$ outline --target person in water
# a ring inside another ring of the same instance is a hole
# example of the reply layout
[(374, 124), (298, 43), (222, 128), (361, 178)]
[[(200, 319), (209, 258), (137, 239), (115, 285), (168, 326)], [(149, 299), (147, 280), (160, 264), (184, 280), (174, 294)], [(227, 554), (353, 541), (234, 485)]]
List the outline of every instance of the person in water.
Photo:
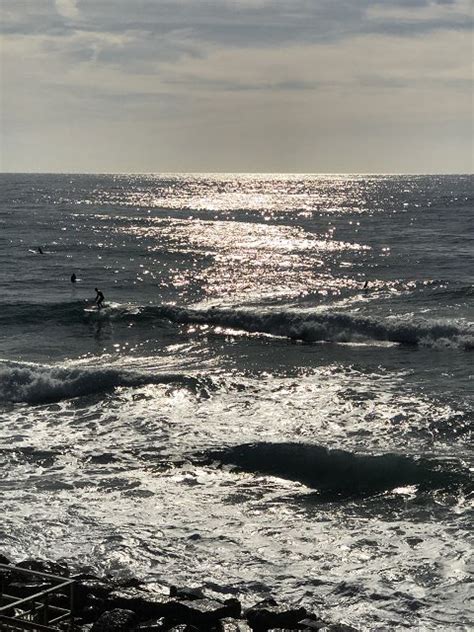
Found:
[(103, 306), (104, 296), (102, 292), (97, 288), (95, 288), (96, 296), (95, 301), (99, 309)]
[(73, 271), (73, 273), (70, 278), (71, 283), (76, 283), (77, 278), (75, 273)]
[(38, 247), (38, 253), (40, 254), (44, 254), (42, 249), (39, 245)]

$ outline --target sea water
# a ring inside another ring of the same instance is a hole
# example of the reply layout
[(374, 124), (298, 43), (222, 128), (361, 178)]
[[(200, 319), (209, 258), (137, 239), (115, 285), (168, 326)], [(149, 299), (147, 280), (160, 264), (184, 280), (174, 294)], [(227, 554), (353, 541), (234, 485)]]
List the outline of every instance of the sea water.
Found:
[[(121, 576), (133, 575), (155, 586), (202, 585), (211, 596), (238, 596), (248, 605), (272, 593), (281, 601), (304, 605), (366, 629), (467, 629), (473, 614), (468, 605), (470, 441), (473, 416), (473, 302), (474, 242), (472, 176), (270, 175), (36, 175), (0, 175), (0, 416), (1, 551), (15, 561), (28, 557), (66, 560), (72, 567)], [(105, 294), (105, 309), (93, 309), (96, 287)]]

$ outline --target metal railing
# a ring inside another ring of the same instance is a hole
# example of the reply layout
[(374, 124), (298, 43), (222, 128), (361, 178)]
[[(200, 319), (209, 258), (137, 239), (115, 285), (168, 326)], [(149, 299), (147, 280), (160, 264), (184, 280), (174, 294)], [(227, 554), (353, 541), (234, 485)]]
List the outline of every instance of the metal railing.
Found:
[[(74, 604), (74, 580), (45, 573), (22, 568), (11, 565), (0, 564), (0, 631), (16, 632), (26, 630), (32, 632), (58, 632), (56, 624), (65, 621), (70, 629), (72, 625)], [(8, 581), (8, 577), (13, 575), (14, 579), (23, 578), (27, 581), (33, 582), (30, 588), (31, 593), (26, 596), (15, 594), (15, 582)], [(43, 580), (43, 584), (35, 589), (34, 582), (38, 578)], [(61, 601), (68, 601), (60, 605)], [(44, 584), (48, 585), (45, 589)]]

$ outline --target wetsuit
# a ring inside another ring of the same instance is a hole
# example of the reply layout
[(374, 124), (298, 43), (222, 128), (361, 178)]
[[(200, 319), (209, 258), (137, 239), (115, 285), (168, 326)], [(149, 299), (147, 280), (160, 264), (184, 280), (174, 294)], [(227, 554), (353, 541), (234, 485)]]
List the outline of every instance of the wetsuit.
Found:
[(96, 293), (96, 301), (98, 308), (101, 308), (104, 300), (104, 296), (102, 292), (99, 290), (97, 290)]

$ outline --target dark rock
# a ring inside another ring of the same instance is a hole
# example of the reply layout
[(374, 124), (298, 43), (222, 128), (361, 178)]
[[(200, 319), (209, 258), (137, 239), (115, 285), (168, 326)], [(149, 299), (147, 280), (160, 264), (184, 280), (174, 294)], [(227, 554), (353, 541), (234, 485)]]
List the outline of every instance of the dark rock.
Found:
[(167, 616), (170, 610), (170, 602), (169, 598), (159, 594), (133, 588), (128, 589), (117, 590), (108, 594), (108, 604), (110, 608), (119, 608), (131, 610), (137, 614), (140, 621)]
[(76, 608), (80, 611), (85, 607), (87, 599), (90, 595), (103, 600), (108, 598), (108, 596), (113, 589), (110, 583), (104, 581), (94, 576), (85, 575), (87, 576), (75, 576), (75, 586), (74, 591)]
[(226, 615), (229, 617), (237, 619), (241, 617), (242, 609), (241, 604), (239, 600), (233, 597), (225, 600), (224, 599), (224, 604), (230, 609), (232, 610), (232, 614)]
[(277, 627), (289, 628), (297, 626), (299, 622), (307, 616), (307, 612), (305, 608), (289, 608), (278, 605), (274, 599), (268, 598), (252, 607), (246, 611), (246, 616), (249, 624), (253, 629), (258, 631), (263, 630), (267, 630)]
[[(38, 585), (38, 591), (52, 586), (51, 581), (47, 578), (33, 573), (42, 573), (56, 576), (65, 577), (69, 576), (69, 571), (66, 566), (44, 560), (39, 560), (27, 559), (16, 565), (11, 565), (11, 574), (8, 579), (9, 583), (13, 582), (19, 585), (24, 585), (26, 588), (15, 587), (16, 590), (22, 590), (21, 595), (26, 596), (33, 593), (26, 587), (30, 584), (33, 591), (33, 586)], [(33, 571), (31, 574), (26, 571)]]
[(59, 593), (59, 594), (52, 593), (54, 594), (50, 594), (49, 603), (53, 606), (61, 608), (68, 609), (70, 602), (70, 598), (68, 595)]
[(2, 554), (0, 554), (0, 564), (9, 565), (11, 564), (11, 562), (7, 557)]
[(126, 578), (120, 578), (114, 582), (115, 584), (121, 588), (137, 588), (141, 586), (141, 582), (138, 578), (134, 577), (130, 577)]
[(73, 621), (66, 620), (56, 623), (57, 629), (66, 632), (87, 632), (91, 626), (86, 626), (82, 625), (80, 619), (73, 619)]
[(13, 570), (7, 569), (2, 568), (1, 570), (0, 568), (0, 586), (4, 586), (2, 587), (5, 588), (15, 579), (15, 575)]
[(328, 624), (319, 619), (305, 618), (299, 622), (299, 626), (301, 626), (303, 630), (320, 630), (326, 627)]
[(91, 625), (99, 619), (102, 614), (103, 614), (104, 610), (100, 611), (96, 611), (98, 610), (92, 606), (86, 606), (81, 612), (81, 621), (85, 624), (89, 624)]
[(220, 621), (216, 628), (217, 632), (251, 632), (251, 628), (248, 626), (247, 622), (243, 620), (239, 620), (232, 618), (225, 618)]
[(351, 626), (346, 624), (340, 623), (334, 623), (329, 625), (328, 624), (328, 628), (329, 632), (358, 632), (357, 628)]
[(181, 587), (181, 588), (171, 585), (169, 591), (170, 597), (187, 600), (204, 599), (205, 597), (203, 590), (199, 587), (194, 588), (186, 587)]
[(231, 599), (224, 603), (214, 600), (213, 599), (201, 599), (177, 601), (169, 603), (169, 612), (167, 616), (170, 622), (191, 623), (200, 626), (211, 626), (216, 624), (221, 619), (228, 617), (232, 618), (240, 616), (240, 603), (236, 599)]
[(134, 632), (162, 632), (166, 630), (165, 623), (165, 619), (163, 618), (147, 621), (140, 624), (134, 628)]
[(75, 610), (77, 614), (79, 614), (84, 622), (89, 623), (96, 621), (107, 608), (105, 600), (93, 594), (88, 594), (86, 598), (82, 608), (80, 609), (76, 606)]
[(64, 564), (44, 560), (26, 559), (16, 565), (19, 568), (53, 575), (63, 577), (69, 577), (70, 573), (69, 568)]
[[(10, 581), (9, 586), (9, 592), (16, 597), (27, 597), (43, 590), (50, 588), (53, 585), (49, 582), (42, 581), (41, 578), (38, 578), (39, 581)], [(16, 580), (16, 574), (15, 577)]]
[(91, 628), (91, 632), (127, 632), (132, 629), (136, 616), (134, 612), (127, 610), (115, 609), (113, 610), (104, 612)]

